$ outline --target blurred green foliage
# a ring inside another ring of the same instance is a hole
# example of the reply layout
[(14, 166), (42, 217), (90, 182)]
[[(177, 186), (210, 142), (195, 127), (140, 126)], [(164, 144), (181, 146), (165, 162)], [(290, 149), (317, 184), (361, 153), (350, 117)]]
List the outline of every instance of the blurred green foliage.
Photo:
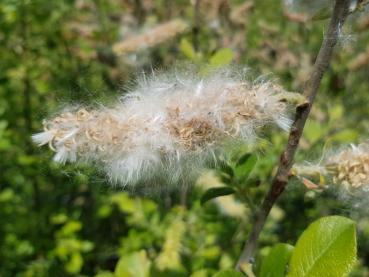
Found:
[[(60, 1), (38, 0), (1, 0), (0, 6), (0, 276), (188, 276), (197, 277), (210, 276), (219, 270), (233, 267), (239, 255), (251, 223), (250, 213), (246, 210), (241, 218), (230, 213), (227, 204), (214, 201), (205, 205), (199, 204), (204, 188), (193, 186), (173, 188), (158, 192), (111, 187), (100, 173), (83, 165), (73, 166), (60, 166), (51, 161), (52, 151), (38, 150), (30, 141), (30, 135), (40, 129), (42, 119), (68, 103), (110, 103), (125, 91), (124, 87), (140, 72), (158, 68), (168, 68), (179, 63), (191, 62), (206, 69), (210, 66), (223, 66), (232, 63), (249, 66), (249, 77), (276, 78), (290, 91), (300, 91), (308, 77), (323, 35), (326, 21), (295, 21), (290, 13), (314, 15), (315, 11), (303, 8), (297, 11), (275, 0), (249, 1), (251, 7), (242, 9), (243, 0), (215, 1), (201, 0), (198, 8), (192, 1), (148, 0), (70, 0)], [(297, 159), (316, 161), (325, 147), (368, 139), (369, 93), (368, 64), (350, 67), (367, 48), (369, 41), (368, 28), (361, 28), (369, 16), (363, 12), (354, 15), (348, 22), (330, 68), (323, 80), (318, 99), (306, 128)], [(309, 190), (295, 180), (290, 185), (272, 212), (261, 237), (256, 267), (274, 243), (281, 242), (293, 244), (310, 222), (324, 215), (337, 214), (349, 216), (358, 222), (359, 261), (353, 276), (365, 276), (369, 271), (369, 221), (364, 211), (352, 208), (358, 203), (346, 203), (332, 195)], [(260, 139), (254, 150), (260, 157), (245, 187), (254, 205), (258, 205), (270, 181), (287, 135), (272, 128), (264, 131), (266, 139)], [(129, 55), (113, 56), (111, 49), (113, 43), (126, 39), (127, 33), (149, 28), (170, 18), (181, 18), (193, 27), (183, 34), (158, 46)], [(232, 150), (236, 159), (248, 150), (241, 147)], [(307, 1), (296, 1), (296, 7), (305, 7)]]

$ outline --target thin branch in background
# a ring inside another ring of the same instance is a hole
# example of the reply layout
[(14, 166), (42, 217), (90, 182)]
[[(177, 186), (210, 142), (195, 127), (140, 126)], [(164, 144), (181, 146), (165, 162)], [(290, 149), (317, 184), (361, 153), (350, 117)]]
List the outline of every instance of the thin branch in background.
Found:
[(139, 25), (141, 25), (145, 22), (146, 14), (145, 8), (143, 6), (142, 0), (134, 0), (134, 12), (138, 21)]
[[(25, 122), (25, 129), (27, 133), (32, 133), (32, 116), (31, 97), (31, 83), (28, 75), (28, 71), (26, 68), (27, 72), (25, 74), (23, 81), (23, 110)], [(29, 139), (28, 142), (30, 143)]]
[(335, 6), (331, 18), (328, 29), (325, 35), (310, 78), (305, 85), (303, 94), (307, 101), (297, 107), (294, 121), (291, 128), (287, 144), (281, 155), (277, 173), (273, 181), (270, 189), (265, 197), (260, 209), (256, 215), (254, 224), (236, 266), (237, 270), (244, 271), (249, 269), (249, 263), (254, 254), (257, 245), (257, 241), (271, 209), (278, 198), (284, 190), (288, 182), (290, 170), (293, 164), (294, 156), (298, 146), (307, 119), (321, 82), (323, 76), (329, 65), (333, 50), (339, 38), (342, 26), (349, 13), (350, 0), (336, 0)]
[[(30, 134), (32, 130), (31, 101), (31, 83), (29, 77), (29, 70), (26, 62), (25, 61), (26, 66), (25, 73), (23, 80), (23, 111), (25, 123), (25, 130)], [(27, 18), (27, 10), (26, 3), (22, 2), (21, 12), (22, 14), (20, 22), (20, 29), (22, 41), (22, 46), (23, 50), (22, 54), (24, 59), (27, 59), (29, 55), (28, 37)], [(28, 148), (32, 147), (30, 144)]]
[(165, 12), (166, 18), (172, 18), (173, 12), (174, 1), (170, 0), (164, 0)]
[(201, 0), (195, 0), (194, 9), (194, 18), (192, 30), (193, 46), (196, 51), (198, 50), (199, 44), (199, 39), (200, 21), (200, 4)]
[[(29, 58), (29, 41), (28, 37), (29, 31), (28, 24), (27, 19), (28, 21), (27, 5), (25, 1), (22, 1), (21, 8), (20, 33), (22, 40), (22, 46), (23, 50), (21, 59), (23, 59), (26, 66), (25, 70), (25, 74), (23, 80), (23, 112), (25, 123), (25, 131), (27, 134), (26, 138), (28, 138), (30, 133), (32, 133), (32, 105), (31, 101), (32, 87), (30, 76), (28, 62)], [(40, 191), (39, 186), (37, 180), (32, 180), (33, 192), (33, 204), (35, 209), (39, 209), (40, 205)], [(27, 155), (31, 155), (33, 151), (31, 140), (27, 139), (25, 147), (25, 152)]]
[(94, 2), (97, 15), (97, 17), (100, 27), (100, 32), (102, 37), (102, 41), (104, 44), (108, 44), (110, 45), (112, 43), (108, 30), (105, 12), (104, 9), (104, 3), (102, 3), (102, 0), (95, 0)]
[(73, 74), (71, 74), (71, 78), (68, 80), (68, 84), (70, 84), (70, 98), (73, 100), (81, 100), (81, 93), (80, 82), (81, 76), (80, 78), (81, 66), (80, 60), (78, 57), (74, 57), (71, 50), (68, 40), (64, 35), (61, 35), (61, 40), (63, 47), (65, 51), (65, 56), (69, 61), (72, 66), (71, 70), (73, 71)]

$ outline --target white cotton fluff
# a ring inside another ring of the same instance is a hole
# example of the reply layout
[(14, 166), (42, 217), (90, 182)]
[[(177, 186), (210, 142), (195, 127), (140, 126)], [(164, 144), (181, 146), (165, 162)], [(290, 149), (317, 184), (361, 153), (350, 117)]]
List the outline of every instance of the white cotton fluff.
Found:
[(355, 194), (361, 194), (369, 191), (369, 142), (365, 142), (357, 145), (352, 144), (335, 151), (331, 150), (322, 157), (319, 163), (315, 164), (310, 164), (302, 166), (300, 165), (295, 165), (294, 170), (298, 176), (306, 176), (317, 177), (329, 186), (334, 188), (341, 187), (345, 193), (349, 192)]
[(55, 153), (54, 160), (61, 163), (79, 161), (93, 164), (103, 169), (111, 182), (123, 185), (134, 185), (138, 183), (161, 184), (169, 184), (193, 180), (208, 161), (214, 161), (215, 152), (234, 142), (249, 142), (255, 140), (258, 129), (266, 124), (275, 123), (284, 129), (289, 129), (290, 121), (286, 115), (287, 105), (279, 96), (285, 92), (272, 82), (249, 82), (238, 76), (233, 70), (218, 70), (203, 78), (187, 73), (154, 74), (150, 77), (139, 80), (136, 88), (124, 95), (115, 106), (96, 109), (78, 108), (66, 110), (56, 117), (44, 122), (44, 132), (33, 135), (33, 141), (39, 145), (48, 144)]
[(328, 158), (325, 165), (325, 169), (328, 174), (332, 177), (333, 184), (337, 185), (341, 185), (347, 190), (352, 192), (353, 191), (362, 189), (368, 192), (369, 188), (369, 142), (368, 142), (357, 145), (351, 144), (350, 147), (347, 147), (336, 153)]

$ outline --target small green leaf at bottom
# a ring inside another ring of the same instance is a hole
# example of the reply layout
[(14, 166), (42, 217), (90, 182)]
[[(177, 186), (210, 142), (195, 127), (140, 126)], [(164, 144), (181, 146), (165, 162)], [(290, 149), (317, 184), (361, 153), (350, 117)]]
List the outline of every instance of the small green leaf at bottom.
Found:
[(322, 276), (337, 277), (347, 276), (354, 266), (356, 259), (356, 237), (355, 222), (347, 218), (339, 216), (328, 216), (320, 219), (312, 223), (303, 233), (300, 237), (297, 242), (290, 261), (288, 277), (318, 277)]
[(235, 270), (231, 269), (224, 269), (226, 270), (222, 270), (213, 275), (213, 277), (244, 277), (246, 276), (241, 273)]
[(270, 250), (268, 254), (262, 261), (260, 272), (260, 277), (281, 277), (285, 276), (286, 268), (292, 254), (293, 246), (288, 244), (282, 243), (278, 243)]

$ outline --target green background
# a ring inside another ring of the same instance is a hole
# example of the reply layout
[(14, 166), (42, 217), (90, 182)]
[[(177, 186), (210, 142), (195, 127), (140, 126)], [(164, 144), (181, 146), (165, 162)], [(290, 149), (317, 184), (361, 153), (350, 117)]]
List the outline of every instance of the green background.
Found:
[[(42, 119), (55, 113), (63, 106), (76, 103), (81, 104), (112, 103), (127, 90), (128, 85), (144, 71), (150, 72), (152, 68), (166, 69), (182, 63), (194, 63), (201, 67), (233, 64), (249, 67), (249, 78), (261, 77), (276, 80), (288, 90), (299, 92), (308, 77), (323, 36), (327, 20), (298, 22), (291, 19), (291, 13), (311, 17), (331, 1), (295, 1), (290, 7), (276, 0), (254, 1), (252, 8), (243, 12), (239, 8), (243, 1), (202, 0), (198, 10), (191, 1), (149, 0), (84, 0), (1, 0), (0, 8), (0, 276), (96, 276), (161, 276), (210, 276), (220, 269), (234, 267), (251, 224), (250, 212), (241, 210), (234, 199), (200, 205), (200, 199), (204, 189), (200, 186), (175, 187), (161, 191), (114, 187), (110, 186), (103, 175), (84, 165), (59, 165), (52, 162), (53, 153), (45, 148), (39, 149), (31, 143), (30, 136), (42, 128)], [(351, 15), (342, 33), (331, 66), (323, 80), (316, 104), (306, 127), (297, 158), (298, 162), (318, 160), (325, 148), (368, 139), (369, 60), (360, 67), (354, 67), (357, 59), (368, 53), (369, 36), (367, 11)], [(296, 180), (293, 180), (271, 214), (261, 237), (257, 261), (277, 242), (294, 244), (301, 233), (315, 219), (332, 214), (349, 216), (358, 223), (359, 259), (352, 276), (367, 276), (369, 272), (369, 223), (365, 199), (350, 198), (334, 191), (318, 192), (309, 190)], [(173, 18), (182, 18), (189, 26), (187, 31), (157, 46), (134, 53), (116, 56), (110, 51), (113, 44), (126, 38), (128, 34), (148, 30), (157, 24)], [(260, 160), (251, 175), (261, 181), (259, 187), (250, 189), (249, 196), (257, 206), (270, 183), (280, 151), (286, 140), (286, 133), (268, 127), (256, 148)]]

